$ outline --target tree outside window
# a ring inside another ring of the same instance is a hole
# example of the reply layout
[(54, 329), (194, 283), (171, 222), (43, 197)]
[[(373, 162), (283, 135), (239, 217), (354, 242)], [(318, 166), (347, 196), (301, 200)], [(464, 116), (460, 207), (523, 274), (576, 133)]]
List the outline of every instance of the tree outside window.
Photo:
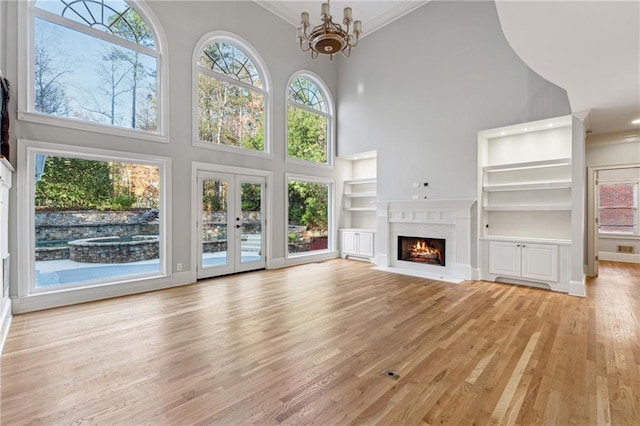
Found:
[(33, 110), (40, 113), (85, 121), (153, 132), (158, 132), (158, 52), (153, 34), (141, 15), (127, 1), (117, 0), (102, 2), (89, 0), (70, 2), (50, 0), (36, 2), (32, 9), (34, 33), (33, 60)]
[(305, 76), (300, 76), (292, 80), (288, 88), (288, 103), (287, 120), (288, 124), (287, 157), (317, 163), (326, 164), (330, 163), (330, 131), (332, 118), (324, 95), (318, 84)]
[(201, 50), (198, 61), (198, 85), (197, 89), (198, 107), (197, 137), (199, 141), (256, 151), (265, 151), (264, 125), (266, 94), (263, 84), (263, 79), (257, 66), (242, 49), (232, 43), (211, 42)]
[(329, 246), (329, 231), (330, 185), (326, 183), (291, 179), (288, 182), (288, 253), (291, 254), (321, 250), (326, 250)]

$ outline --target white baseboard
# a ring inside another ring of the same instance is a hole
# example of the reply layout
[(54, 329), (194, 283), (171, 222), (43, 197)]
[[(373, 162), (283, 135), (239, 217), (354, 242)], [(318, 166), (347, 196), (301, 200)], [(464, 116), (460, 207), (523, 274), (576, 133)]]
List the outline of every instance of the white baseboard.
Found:
[(569, 295), (581, 297), (586, 297), (586, 291), (585, 278), (583, 277), (581, 281), (571, 280), (569, 283), (567, 292)]
[(619, 253), (613, 252), (608, 252), (600, 251), (598, 254), (598, 259), (601, 260), (621, 262), (634, 263), (640, 263), (640, 254)]
[(4, 302), (4, 307), (3, 307), (0, 319), (0, 355), (2, 354), (4, 347), (8, 334), (10, 327), (12, 318), (11, 309), (11, 300), (7, 298)]
[(472, 268), (471, 271), (471, 279), (474, 280), (481, 280), (480, 268)]
[(13, 313), (17, 314), (46, 309), (116, 297), (175, 287), (190, 284), (192, 283), (190, 271), (175, 273), (168, 277), (136, 281), (88, 288), (72, 289), (62, 291), (43, 294), (36, 294), (24, 297), (18, 297), (13, 299)]
[(286, 259), (284, 258), (275, 258), (270, 260), (269, 260), (267, 265), (267, 269), (276, 269), (283, 268), (287, 266)]

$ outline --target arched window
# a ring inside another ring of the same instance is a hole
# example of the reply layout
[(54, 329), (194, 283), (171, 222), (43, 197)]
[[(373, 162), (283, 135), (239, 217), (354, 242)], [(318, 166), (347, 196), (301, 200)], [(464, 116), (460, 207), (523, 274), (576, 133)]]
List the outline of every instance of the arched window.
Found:
[(161, 134), (159, 69), (161, 56), (157, 35), (144, 16), (133, 5), (124, 0), (37, 0), (29, 5), (31, 23), (33, 30), (33, 41), (30, 59), (31, 82), (28, 111), (47, 115)]
[(332, 144), (333, 114), (327, 90), (318, 78), (306, 73), (294, 76), (288, 86), (288, 97), (287, 126), (288, 130), (287, 143), (287, 154), (288, 158), (323, 164), (332, 164)]
[(197, 114), (195, 135), (197, 145), (207, 147), (213, 146), (238, 148), (250, 151), (264, 152), (268, 150), (265, 141), (265, 130), (268, 89), (264, 69), (257, 55), (247, 44), (234, 36), (212, 33), (205, 37), (203, 42), (197, 46), (196, 69), (196, 81)]

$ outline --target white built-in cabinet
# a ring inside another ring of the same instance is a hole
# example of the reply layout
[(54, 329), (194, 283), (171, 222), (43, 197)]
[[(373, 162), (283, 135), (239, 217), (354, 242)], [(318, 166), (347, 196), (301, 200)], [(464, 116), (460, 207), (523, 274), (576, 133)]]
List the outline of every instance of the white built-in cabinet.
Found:
[(8, 283), (9, 271), (8, 223), (9, 219), (8, 213), (9, 211), (9, 192), (12, 185), (12, 175), (14, 170), (6, 158), (0, 155), (0, 287), (2, 291), (0, 299), (0, 354), (9, 329), (11, 318), (11, 302), (9, 296), (9, 281)]
[(340, 254), (343, 258), (354, 257), (371, 260), (374, 256), (376, 218), (377, 180), (376, 166), (377, 160), (374, 152), (340, 159), (346, 162), (348, 179), (344, 179), (342, 199), (342, 221), (343, 226), (340, 230)]
[(344, 259), (348, 256), (353, 256), (367, 258), (373, 258), (374, 254), (374, 238), (375, 232), (374, 230), (360, 229), (340, 229), (341, 255)]
[(480, 278), (485, 280), (510, 282), (544, 287), (559, 291), (567, 291), (570, 279), (570, 252), (572, 229), (571, 217), (572, 203), (572, 120), (569, 116), (478, 132), (478, 198), (479, 256)]

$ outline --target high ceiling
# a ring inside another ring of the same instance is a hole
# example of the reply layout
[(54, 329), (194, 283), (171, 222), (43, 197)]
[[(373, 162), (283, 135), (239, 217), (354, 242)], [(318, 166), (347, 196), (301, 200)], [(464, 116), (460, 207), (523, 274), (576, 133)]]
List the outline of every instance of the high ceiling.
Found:
[[(517, 54), (535, 71), (548, 80), (567, 90), (573, 113), (589, 112), (588, 125), (593, 134), (629, 130), (640, 130), (640, 125), (632, 125), (631, 120), (640, 119), (640, 0), (613, 1), (609, 0), (562, 1), (514, 0), (497, 0), (496, 5), (505, 36)], [(341, 17), (343, 7), (352, 7), (354, 19), (362, 19), (365, 36), (421, 6), (428, 1), (394, 0), (355, 1), (331, 1), (331, 11), (334, 16)], [(295, 27), (299, 24), (301, 11), (309, 11), (312, 25), (318, 25), (321, 1), (279, 0), (254, 0)]]

